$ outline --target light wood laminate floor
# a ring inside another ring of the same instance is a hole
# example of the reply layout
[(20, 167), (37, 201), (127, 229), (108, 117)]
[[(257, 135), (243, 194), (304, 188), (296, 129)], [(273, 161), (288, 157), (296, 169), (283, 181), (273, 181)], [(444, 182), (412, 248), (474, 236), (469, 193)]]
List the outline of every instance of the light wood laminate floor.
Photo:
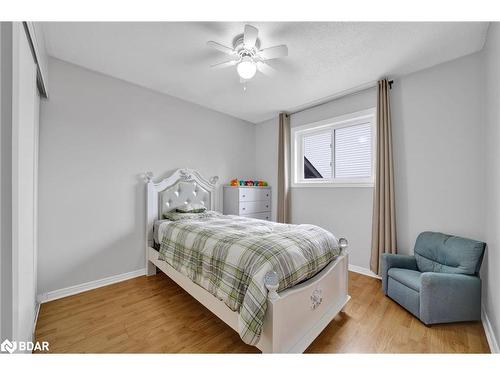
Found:
[[(51, 353), (117, 353), (121, 352), (162, 353), (259, 353), (257, 349), (242, 342), (236, 333), (161, 272), (153, 277), (140, 277), (58, 300), (42, 304), (36, 329), (36, 341), (49, 341)], [(381, 292), (380, 281), (360, 274), (349, 273), (349, 292), (352, 297), (344, 313), (340, 313), (307, 349), (307, 353), (488, 353), (489, 349), (481, 322), (436, 325), (427, 327), (401, 307)]]

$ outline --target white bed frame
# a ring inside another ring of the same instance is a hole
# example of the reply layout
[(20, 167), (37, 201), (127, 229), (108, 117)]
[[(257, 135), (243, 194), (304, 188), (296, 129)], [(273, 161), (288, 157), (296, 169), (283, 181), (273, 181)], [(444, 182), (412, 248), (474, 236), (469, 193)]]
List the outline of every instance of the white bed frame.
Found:
[[(277, 285), (265, 284), (268, 291), (268, 305), (261, 338), (256, 347), (264, 353), (302, 353), (344, 307), (350, 299), (348, 292), (348, 254), (343, 250), (343, 254), (338, 257), (314, 277), (300, 284), (277, 293)], [(231, 310), (221, 301), (170, 266), (167, 262), (158, 259), (159, 253), (153, 246), (153, 226), (155, 221), (162, 217), (163, 213), (173, 209), (184, 203), (202, 203), (209, 209), (215, 210), (215, 187), (218, 177), (207, 180), (194, 170), (186, 169), (178, 169), (170, 176), (159, 182), (154, 182), (152, 172), (146, 172), (147, 191), (146, 258), (147, 275), (155, 275), (157, 267), (192, 296), (232, 328), (238, 332), (238, 313)]]

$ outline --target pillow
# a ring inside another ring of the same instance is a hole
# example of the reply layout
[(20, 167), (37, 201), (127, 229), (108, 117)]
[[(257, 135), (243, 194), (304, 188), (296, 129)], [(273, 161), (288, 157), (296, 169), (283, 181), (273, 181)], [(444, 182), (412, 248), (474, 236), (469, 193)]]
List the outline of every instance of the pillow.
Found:
[(175, 209), (164, 214), (164, 218), (173, 221), (185, 220), (190, 219), (197, 219), (213, 217), (219, 215), (219, 214), (213, 211), (206, 211), (199, 213), (185, 213), (177, 212)]
[(187, 203), (176, 208), (176, 211), (182, 213), (201, 213), (205, 211), (206, 211), (206, 207), (201, 204), (195, 203)]

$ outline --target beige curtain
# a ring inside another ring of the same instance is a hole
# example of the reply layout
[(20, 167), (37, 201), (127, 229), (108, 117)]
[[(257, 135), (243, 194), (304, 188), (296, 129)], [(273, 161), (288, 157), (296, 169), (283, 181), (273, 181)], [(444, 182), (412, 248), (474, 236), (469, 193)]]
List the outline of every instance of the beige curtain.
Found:
[(397, 253), (396, 242), (395, 207), (394, 190), (394, 178), (392, 145), (391, 124), (389, 93), (389, 85), (387, 79), (383, 79), (378, 82), (377, 115), (377, 134), (375, 180), (373, 207), (372, 234), (372, 243), (370, 267), (374, 273), (380, 274), (380, 270), (379, 263), (381, 254), (386, 252), (391, 253)]
[(279, 128), (278, 151), (278, 176), (277, 207), (277, 221), (281, 223), (290, 223), (289, 194), (290, 184), (289, 180), (290, 160), (290, 118), (288, 114), (280, 113), (279, 118)]

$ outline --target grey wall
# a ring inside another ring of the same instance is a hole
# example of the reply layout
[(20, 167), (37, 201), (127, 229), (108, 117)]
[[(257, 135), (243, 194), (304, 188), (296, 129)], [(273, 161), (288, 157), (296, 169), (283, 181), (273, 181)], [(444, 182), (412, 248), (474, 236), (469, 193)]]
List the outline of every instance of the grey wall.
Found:
[(497, 340), (497, 345), (500, 338), (500, 235), (500, 152), (499, 148), (500, 138), (500, 36), (500, 23), (491, 23), (488, 32), (487, 41), (484, 50), (484, 70), (483, 81), (485, 89), (485, 128), (486, 152), (485, 195), (486, 199), (485, 216), (485, 237), (488, 245), (482, 269), (483, 289), (483, 301), (485, 313), (488, 317)]
[[(480, 239), (483, 235), (481, 216), (483, 207), (482, 191), (483, 167), (483, 144), (481, 118), (481, 87), (478, 79), (481, 66), (481, 56), (477, 54), (459, 59), (397, 79), (391, 92), (393, 127), (393, 137), (396, 183), (397, 233), (400, 253), (410, 253), (417, 234), (426, 229), (439, 230)], [(350, 240), (350, 263), (363, 268), (369, 268), (371, 238), (372, 188), (306, 188), (292, 188), (292, 219), (294, 223), (312, 223), (322, 226), (340, 236), (344, 236)], [(372, 89), (356, 95), (348, 96), (292, 116), (290, 126), (297, 126), (376, 106), (376, 91)], [(277, 141), (277, 120), (258, 124), (256, 138), (265, 140), (264, 147), (257, 142), (257, 175), (276, 182), (276, 171), (268, 166), (276, 163), (276, 150), (271, 149), (272, 143)]]
[(228, 182), (232, 177), (255, 178), (255, 132), (252, 124), (178, 99), (161, 94), (51, 58), (49, 62), (50, 98), (41, 104), (39, 186), (39, 293), (50, 291), (144, 268), (145, 220), (145, 186), (140, 173), (151, 170), (158, 176), (163, 176), (179, 167), (195, 168), (206, 176), (219, 175), (221, 184)]
[(483, 236), (482, 224), (484, 164), (481, 95), (481, 83), (479, 79), (481, 66), (481, 54), (474, 54), (406, 76), (396, 81), (391, 94), (395, 172), (398, 248), (401, 253), (411, 253), (415, 239), (419, 232), (426, 230), (434, 230), (479, 239)]

